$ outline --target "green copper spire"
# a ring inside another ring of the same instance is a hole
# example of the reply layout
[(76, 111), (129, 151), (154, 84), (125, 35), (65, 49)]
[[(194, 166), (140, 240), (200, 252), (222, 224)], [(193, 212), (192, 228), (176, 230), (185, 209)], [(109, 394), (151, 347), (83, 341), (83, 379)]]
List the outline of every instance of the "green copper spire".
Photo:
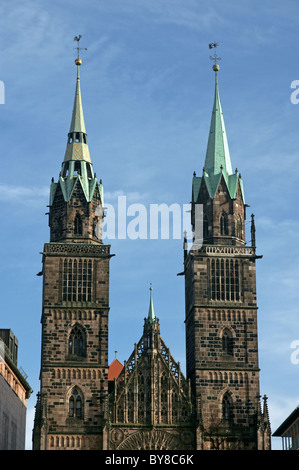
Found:
[(150, 291), (150, 300), (148, 316), (148, 320), (151, 324), (152, 323), (154, 322), (156, 318), (155, 316), (153, 302), (152, 290), (152, 286), (151, 284)]
[(83, 111), (81, 94), (80, 83), (80, 79), (79, 68), (81, 64), (77, 64), (77, 76), (75, 96), (73, 109), (72, 118), (71, 124), (69, 132), (71, 133), (76, 132), (86, 133)]
[[(62, 170), (59, 177), (59, 182), (65, 202), (70, 200), (76, 184), (80, 184), (87, 201), (91, 202), (97, 186), (100, 193), (101, 200), (103, 205), (103, 188), (101, 179), (99, 183), (93, 171), (93, 168), (90, 157), (84, 120), (81, 94), (79, 68), (82, 64), (82, 60), (79, 57), (79, 46), (78, 48), (78, 56), (75, 62), (77, 69), (76, 88), (70, 129), (68, 135), (67, 145), (64, 160), (62, 164)], [(53, 202), (57, 187), (57, 183), (52, 182), (50, 193), (50, 206)], [(79, 41), (81, 36), (75, 40)]]
[[(203, 172), (201, 177), (197, 177), (194, 172), (192, 187), (192, 201), (196, 202), (199, 194), (202, 183), (204, 181), (209, 194), (212, 199), (214, 198), (221, 179), (224, 179), (230, 195), (233, 200), (236, 196), (237, 189), (239, 184), (244, 204), (245, 202), (242, 179), (237, 169), (233, 174), (227, 137), (222, 109), (219, 92), (218, 79), (218, 72), (220, 68), (217, 62), (219, 59), (216, 54), (211, 59), (215, 61), (213, 68), (215, 75), (215, 86), (214, 101), (207, 148)], [(218, 43), (213, 43), (208, 46), (211, 48), (217, 47)]]
[(215, 72), (215, 89), (214, 102), (208, 142), (205, 163), (205, 169), (208, 174), (218, 174), (223, 170), (229, 175), (233, 173), (232, 168), (228, 144), (225, 126), (221, 104), (219, 93), (217, 70)]
[(87, 143), (87, 137), (84, 120), (80, 85), (80, 81), (79, 68), (82, 63), (81, 59), (77, 58), (75, 62), (77, 66), (77, 75), (75, 96), (73, 108), (72, 117), (68, 138), (64, 161), (77, 160), (75, 161), (81, 160), (91, 163), (90, 157), (89, 150)]

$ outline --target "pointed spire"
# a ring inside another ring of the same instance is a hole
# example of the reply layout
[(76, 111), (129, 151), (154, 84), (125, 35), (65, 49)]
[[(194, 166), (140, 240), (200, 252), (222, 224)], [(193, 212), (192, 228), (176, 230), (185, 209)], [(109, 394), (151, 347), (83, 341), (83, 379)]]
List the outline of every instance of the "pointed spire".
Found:
[(268, 398), (265, 394), (263, 397), (264, 406), (263, 409), (264, 424), (268, 425), (270, 424), (269, 415), (268, 406), (267, 402)]
[(233, 174), (225, 126), (222, 109), (219, 92), (218, 81), (218, 74), (219, 66), (216, 64), (212, 67), (215, 72), (215, 87), (214, 102), (208, 142), (205, 163), (205, 171), (210, 175), (214, 174), (214, 175), (218, 174), (222, 171), (229, 175)]
[[(198, 177), (194, 173), (192, 184), (192, 200), (197, 201), (202, 181), (204, 181), (209, 195), (212, 199), (215, 197), (220, 181), (224, 180), (229, 192), (231, 198), (235, 199), (238, 186), (240, 189), (244, 205), (245, 201), (242, 178), (238, 171), (233, 173), (227, 137), (220, 98), (218, 82), (218, 73), (220, 68), (217, 62), (221, 59), (215, 54), (209, 58), (215, 62), (212, 68), (215, 73), (215, 84), (214, 101), (205, 161), (203, 168), (202, 176)], [(208, 45), (210, 49), (218, 47), (218, 43), (212, 43)]]
[(76, 88), (70, 128), (68, 135), (68, 140), (65, 155), (64, 161), (85, 161), (91, 163), (88, 145), (87, 144), (87, 137), (84, 119), (82, 101), (80, 83), (80, 76), (79, 69), (82, 64), (82, 60), (78, 57), (75, 61), (77, 68)]
[(261, 398), (260, 395), (258, 395), (256, 396), (257, 402), (257, 422), (258, 426), (260, 426), (262, 418), (262, 414), (260, 398)]
[(156, 317), (155, 316), (153, 303), (152, 288), (152, 284), (150, 284), (150, 302), (149, 306), (148, 319), (149, 323), (151, 323), (155, 322)]
[[(90, 203), (97, 188), (99, 190), (102, 206), (103, 204), (103, 189), (102, 180), (98, 181), (93, 169), (92, 163), (90, 157), (86, 131), (84, 120), (82, 102), (80, 84), (80, 76), (79, 69), (83, 62), (79, 56), (80, 49), (79, 44), (82, 35), (74, 37), (78, 44), (77, 50), (78, 54), (75, 63), (77, 68), (76, 87), (71, 123), (68, 135), (67, 144), (64, 159), (59, 177), (59, 182), (63, 196), (65, 201), (69, 201), (77, 184), (81, 185), (85, 198)], [(52, 182), (50, 193), (50, 205), (52, 205), (55, 195), (58, 183)]]
[(73, 109), (71, 124), (70, 128), (69, 133), (72, 133), (77, 132), (86, 134), (83, 111), (81, 94), (80, 83), (80, 79), (79, 68), (81, 64), (77, 60), (77, 73), (76, 88)]

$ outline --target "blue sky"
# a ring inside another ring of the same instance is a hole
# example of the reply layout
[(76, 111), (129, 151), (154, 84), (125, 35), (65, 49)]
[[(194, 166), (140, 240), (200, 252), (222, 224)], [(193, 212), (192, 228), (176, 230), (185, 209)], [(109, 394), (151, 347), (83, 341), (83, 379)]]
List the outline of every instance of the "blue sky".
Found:
[[(297, 53), (299, 12), (296, 0), (277, 1), (163, 0), (36, 1), (2, 0), (0, 7), (0, 80), (5, 84), (5, 103), (0, 105), (1, 162), (0, 183), (1, 220), (1, 304), (0, 327), (12, 329), (19, 340), (19, 364), (26, 372), (34, 392), (28, 403), (26, 448), (31, 449), (31, 433), (35, 402), (39, 386), (42, 289), (40, 277), (35, 276), (41, 269), (41, 252), (49, 237), (48, 221), (46, 216), (51, 176), (57, 179), (64, 156), (75, 90), (74, 35), (82, 34), (81, 46), (89, 49), (82, 53), (81, 86), (85, 119), (91, 157), (97, 176), (103, 180), (106, 203), (114, 204), (118, 195), (126, 195), (129, 203), (189, 204), (193, 171), (202, 172), (214, 95), (214, 77), (208, 43), (218, 41), (220, 61), (219, 86), (233, 168), (237, 167), (242, 175), (249, 215), (253, 212), (256, 218), (257, 252), (264, 257), (257, 261), (259, 352), (261, 393), (268, 396), (271, 423), (273, 432), (299, 403), (299, 364), (291, 363), (291, 343), (299, 338), (299, 266), (297, 193), (299, 173), (299, 105), (291, 103), (291, 83), (299, 78)], [(141, 335), (149, 301), (149, 284), (153, 283), (155, 312), (160, 319), (162, 337), (185, 371), (184, 288), (183, 278), (176, 275), (182, 270), (182, 240), (111, 240), (112, 252), (117, 255), (111, 259), (109, 361), (113, 361), (115, 349), (120, 362), (127, 359)], [(280, 437), (273, 440), (273, 448), (281, 449)]]

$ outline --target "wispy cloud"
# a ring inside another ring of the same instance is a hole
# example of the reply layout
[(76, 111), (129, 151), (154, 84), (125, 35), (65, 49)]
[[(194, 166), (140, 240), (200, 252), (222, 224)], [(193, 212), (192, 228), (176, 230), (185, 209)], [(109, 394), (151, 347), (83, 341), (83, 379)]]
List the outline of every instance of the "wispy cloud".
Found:
[(117, 204), (118, 200), (119, 197), (124, 196), (125, 196), (128, 204), (132, 204), (137, 203), (143, 204), (149, 201), (149, 194), (147, 193), (141, 193), (137, 191), (130, 192), (126, 192), (123, 190), (117, 190), (113, 191), (106, 191), (104, 195), (105, 199), (105, 204), (108, 203), (112, 205)]
[(40, 199), (44, 199), (48, 197), (49, 193), (49, 187), (33, 187), (19, 186), (15, 186), (0, 184), (0, 200), (7, 201), (12, 203), (25, 204), (31, 203), (38, 202), (39, 206), (41, 204)]

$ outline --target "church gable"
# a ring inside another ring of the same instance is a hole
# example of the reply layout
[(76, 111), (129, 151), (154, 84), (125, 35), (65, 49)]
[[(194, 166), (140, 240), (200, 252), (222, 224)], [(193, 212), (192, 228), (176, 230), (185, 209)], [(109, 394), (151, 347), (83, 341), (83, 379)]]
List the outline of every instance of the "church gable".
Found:
[(152, 307), (150, 307), (149, 316), (145, 321), (143, 335), (129, 358), (125, 363), (121, 373), (114, 382), (114, 389), (110, 392), (111, 440), (111, 448), (123, 450), (136, 449), (150, 449), (165, 450), (192, 449), (194, 445), (195, 416), (191, 396), (191, 389), (180, 369), (179, 363), (175, 362), (168, 348), (160, 336), (159, 321), (153, 314)]
[[(187, 381), (181, 371), (179, 364), (175, 362), (169, 350), (160, 336), (158, 320), (156, 318), (154, 323), (150, 328), (150, 332), (146, 327), (142, 337), (130, 357), (125, 363), (123, 370), (115, 382), (115, 387), (110, 399), (112, 410), (113, 422), (126, 424), (151, 425), (169, 425), (187, 423), (192, 420), (192, 409), (190, 389)], [(144, 325), (148, 327), (147, 320)]]

